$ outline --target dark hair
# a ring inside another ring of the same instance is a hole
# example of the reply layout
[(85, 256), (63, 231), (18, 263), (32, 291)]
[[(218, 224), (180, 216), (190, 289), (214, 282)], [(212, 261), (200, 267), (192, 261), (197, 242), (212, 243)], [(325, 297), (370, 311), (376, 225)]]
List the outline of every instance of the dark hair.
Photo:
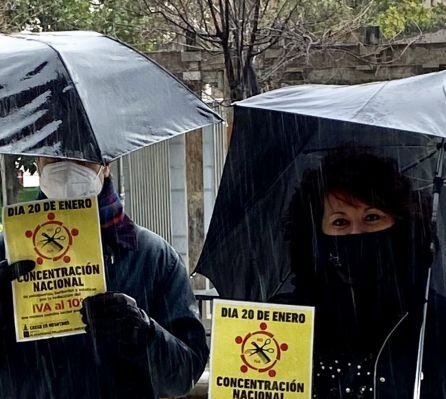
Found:
[(410, 180), (399, 172), (397, 163), (389, 158), (382, 158), (363, 150), (344, 148), (333, 152), (323, 158), (319, 168), (304, 171), (300, 185), (296, 189), (283, 219), (285, 239), (289, 241), (291, 266), (295, 274), (300, 276), (300, 280), (308, 282), (313, 272), (312, 266), (314, 262), (316, 243), (321, 234), (324, 199), (329, 193), (340, 194), (349, 201), (353, 203), (357, 200), (391, 214), (397, 222), (417, 225), (422, 227), (418, 234), (423, 237), (423, 246), (430, 241), (430, 202), (427, 197), (419, 192), (413, 192)]

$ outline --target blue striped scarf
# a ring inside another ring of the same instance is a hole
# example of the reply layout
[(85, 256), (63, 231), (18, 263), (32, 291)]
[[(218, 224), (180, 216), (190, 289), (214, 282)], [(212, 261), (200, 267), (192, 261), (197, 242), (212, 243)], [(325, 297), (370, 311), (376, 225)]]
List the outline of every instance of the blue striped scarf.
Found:
[(123, 207), (118, 194), (115, 189), (111, 177), (104, 178), (103, 188), (98, 197), (99, 211), (100, 221), (103, 240), (112, 247), (119, 246), (129, 249), (136, 249), (137, 247), (136, 227), (134, 223), (124, 212)]

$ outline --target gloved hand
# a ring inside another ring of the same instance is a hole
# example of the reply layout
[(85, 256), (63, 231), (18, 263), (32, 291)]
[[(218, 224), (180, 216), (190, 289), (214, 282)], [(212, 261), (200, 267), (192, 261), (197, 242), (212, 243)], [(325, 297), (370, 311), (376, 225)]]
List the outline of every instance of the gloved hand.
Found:
[(98, 344), (108, 344), (114, 347), (118, 350), (126, 350), (131, 352), (146, 345), (149, 341), (150, 336), (153, 330), (153, 326), (151, 321), (145, 312), (137, 306), (135, 299), (123, 293), (107, 292), (85, 298), (80, 311), (82, 315), (82, 320), (86, 325), (86, 330)]
[(148, 352), (149, 344), (154, 333), (154, 327), (151, 321), (144, 311), (138, 307), (136, 301), (129, 296), (122, 293), (108, 292), (84, 298), (81, 310), (82, 319), (86, 326), (86, 330), (92, 341), (95, 359), (100, 371), (101, 381), (101, 397), (108, 398), (154, 398), (159, 396), (154, 394), (151, 381)]
[(8, 264), (7, 259), (0, 262), (0, 283), (6, 282), (10, 282), (27, 273), (31, 271), (35, 268), (35, 262), (31, 260), (24, 260), (15, 262)]

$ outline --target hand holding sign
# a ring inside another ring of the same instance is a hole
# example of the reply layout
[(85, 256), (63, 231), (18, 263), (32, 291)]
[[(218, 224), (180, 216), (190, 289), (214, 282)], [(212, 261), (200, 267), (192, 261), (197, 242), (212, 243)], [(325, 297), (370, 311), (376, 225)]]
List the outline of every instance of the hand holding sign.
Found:
[(131, 297), (123, 293), (107, 292), (85, 298), (81, 309), (82, 321), (87, 325), (86, 330), (98, 344), (103, 344), (129, 351), (138, 351), (142, 346), (146, 346), (153, 328), (151, 321), (145, 312), (137, 306), (136, 301)]
[(9, 282), (16, 279), (21, 276), (31, 271), (35, 268), (35, 262), (31, 260), (25, 260), (14, 262), (10, 264), (5, 260), (0, 262), (0, 282)]

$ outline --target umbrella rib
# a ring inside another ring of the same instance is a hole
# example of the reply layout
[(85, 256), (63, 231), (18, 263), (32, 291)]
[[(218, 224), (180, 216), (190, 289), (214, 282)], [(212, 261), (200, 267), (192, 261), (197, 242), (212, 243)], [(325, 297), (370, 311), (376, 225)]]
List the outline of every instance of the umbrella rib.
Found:
[(429, 159), (438, 152), (438, 149), (436, 149), (431, 152), (423, 157), (420, 158), (416, 160), (410, 164), (403, 168), (402, 168), (401, 172), (404, 173), (413, 168), (417, 166), (424, 161)]
[(70, 73), (65, 61), (57, 49), (48, 43), (37, 39), (27, 37), (22, 39), (29, 40), (38, 42), (47, 46), (54, 51), (62, 64), (72, 84), (79, 101), (79, 103), (85, 116), (87, 124), (90, 129), (97, 153), (99, 159), (102, 164), (105, 164), (99, 144), (96, 139), (92, 125), (88, 114), (86, 111), (84, 104)]
[(360, 108), (352, 117), (353, 118), (354, 118), (370, 103), (383, 89), (387, 86), (389, 82), (384, 82), (382, 86), (374, 93), (370, 96), (370, 97)]
[(278, 294), (286, 282), (292, 274), (292, 272), (291, 270), (287, 272), (287, 274), (282, 279), (275, 290), (272, 293), (267, 299), (266, 302), (268, 302)]
[[(281, 178), (289, 169), (291, 167), (300, 159), (298, 154), (286, 167), (277, 177), (266, 192), (267, 194), (272, 188)], [(306, 155), (313, 151), (311, 149), (306, 151), (302, 150), (310, 139), (313, 134), (313, 132), (301, 145), (297, 152), (299, 154), (301, 153)], [(421, 162), (433, 156), (438, 150), (436, 150), (426, 156), (418, 161)], [(245, 209), (249, 210), (251, 207), (253, 202), (256, 202), (256, 196), (247, 204), (249, 204)], [(321, 151), (327, 150), (325, 151), (336, 149), (334, 148), (327, 148)], [(411, 164), (402, 171), (406, 171), (408, 167), (414, 166)], [(415, 147), (423, 147), (421, 146), (412, 146)], [(380, 146), (381, 148), (384, 146)], [(317, 152), (316, 150), (313, 152)]]

